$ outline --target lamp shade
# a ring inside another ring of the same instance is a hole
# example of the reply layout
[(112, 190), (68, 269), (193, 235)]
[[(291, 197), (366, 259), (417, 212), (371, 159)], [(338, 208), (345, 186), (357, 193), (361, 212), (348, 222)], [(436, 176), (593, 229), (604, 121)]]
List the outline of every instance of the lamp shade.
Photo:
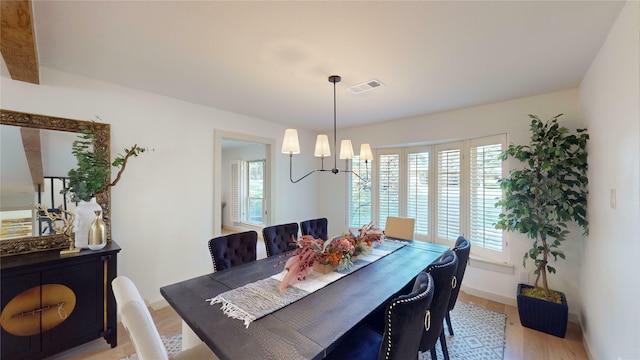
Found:
[(296, 129), (287, 129), (286, 128), (281, 152), (285, 154), (299, 154), (300, 150), (297, 131)]
[(343, 159), (352, 159), (354, 156), (353, 148), (352, 145), (351, 140), (347, 139), (341, 141), (340, 156), (341, 161)]
[(329, 145), (328, 136), (324, 134), (321, 134), (317, 136), (315, 147), (314, 156), (317, 157), (326, 157), (331, 156), (330, 146)]
[(371, 149), (370, 144), (366, 143), (362, 144), (361, 144), (359, 157), (360, 155), (360, 161), (369, 161), (373, 160), (373, 157)]

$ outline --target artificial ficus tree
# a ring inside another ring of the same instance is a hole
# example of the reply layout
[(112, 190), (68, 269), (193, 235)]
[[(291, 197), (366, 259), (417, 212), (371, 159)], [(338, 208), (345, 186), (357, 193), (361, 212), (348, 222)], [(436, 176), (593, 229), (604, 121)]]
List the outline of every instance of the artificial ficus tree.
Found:
[(503, 199), (497, 202), (496, 206), (504, 207), (504, 211), (495, 225), (497, 229), (523, 233), (533, 240), (532, 247), (523, 255), (523, 267), (529, 257), (534, 261), (536, 278), (535, 284), (537, 288), (540, 278), (546, 294), (550, 293), (547, 281), (547, 271), (554, 274), (557, 270), (549, 264), (550, 256), (556, 261), (558, 257), (565, 259), (565, 255), (559, 248), (568, 233), (567, 222), (575, 221), (587, 234), (588, 230), (587, 209), (587, 154), (586, 147), (589, 136), (585, 129), (577, 129), (574, 135), (567, 128), (558, 124), (559, 114), (544, 123), (537, 115), (528, 115), (531, 119), (531, 136), (529, 145), (517, 145), (511, 144), (500, 157), (504, 162), (511, 156), (522, 163), (523, 168), (510, 170), (509, 175), (499, 180), (500, 187), (505, 191)]

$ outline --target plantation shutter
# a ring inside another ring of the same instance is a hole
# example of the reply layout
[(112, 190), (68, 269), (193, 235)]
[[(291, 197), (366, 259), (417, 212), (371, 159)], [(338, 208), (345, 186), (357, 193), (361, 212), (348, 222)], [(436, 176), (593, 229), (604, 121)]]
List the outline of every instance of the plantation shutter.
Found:
[(407, 217), (415, 219), (415, 233), (427, 236), (429, 232), (429, 151), (411, 153), (407, 154)]
[(399, 216), (399, 198), (400, 156), (397, 152), (393, 154), (381, 154), (378, 158), (378, 177), (379, 181), (378, 192), (378, 197), (379, 201), (378, 208), (379, 217), (378, 223), (380, 228), (384, 229), (386, 225), (386, 220), (387, 216)]
[(503, 251), (502, 231), (495, 229), (494, 225), (497, 221), (502, 209), (494, 206), (495, 202), (503, 196), (497, 180), (502, 177), (502, 161), (499, 157), (503, 150), (503, 145), (499, 143), (477, 145), (472, 143), (470, 149), (470, 221), (469, 238), (472, 243), (490, 250)]
[(461, 221), (461, 150), (458, 146), (457, 148), (439, 149), (437, 153), (437, 225), (437, 234), (438, 239), (454, 241), (461, 235), (460, 227)]
[(241, 209), (242, 183), (242, 162), (238, 160), (231, 162), (230, 183), (231, 190), (230, 201), (230, 218), (233, 223), (238, 223), (242, 220), (240, 219)]

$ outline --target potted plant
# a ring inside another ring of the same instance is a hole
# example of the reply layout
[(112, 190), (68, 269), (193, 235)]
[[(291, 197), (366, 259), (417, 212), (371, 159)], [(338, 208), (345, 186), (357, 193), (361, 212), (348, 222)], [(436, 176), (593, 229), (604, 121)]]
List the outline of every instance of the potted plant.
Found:
[[(494, 226), (498, 229), (523, 233), (533, 240), (531, 248), (523, 255), (523, 266), (526, 266), (527, 259), (533, 259), (536, 274), (535, 287), (519, 283), (517, 297), (518, 309), (522, 325), (564, 338), (566, 330), (568, 309), (564, 293), (548, 289), (547, 272), (555, 274), (556, 270), (549, 262), (552, 256), (555, 262), (558, 258), (565, 259), (565, 255), (559, 248), (568, 233), (567, 223), (573, 221), (581, 227), (586, 235), (588, 231), (588, 222), (586, 217), (587, 203), (587, 155), (586, 146), (589, 136), (585, 129), (577, 129), (574, 135), (566, 128), (558, 124), (560, 114), (544, 122), (536, 115), (528, 115), (531, 119), (531, 139), (528, 145), (510, 145), (500, 157), (504, 161), (513, 156), (525, 166), (520, 169), (512, 169), (507, 177), (499, 180), (499, 184), (505, 192), (504, 198), (495, 204), (505, 209)], [(542, 280), (541, 288), (538, 284)]]
[[(69, 195), (72, 202), (79, 203), (76, 208), (76, 219), (74, 223), (75, 231), (75, 246), (79, 248), (87, 248), (89, 228), (95, 216), (94, 212), (102, 209), (96, 201), (96, 197), (118, 183), (129, 159), (149, 150), (136, 145), (124, 151), (124, 155), (118, 154), (111, 163), (105, 151), (94, 146), (95, 142), (94, 131), (90, 128), (84, 128), (79, 132), (78, 137), (72, 144), (72, 154), (77, 158), (77, 168), (69, 170), (66, 185), (60, 192), (65, 195)], [(119, 169), (114, 181), (110, 182), (111, 166)]]

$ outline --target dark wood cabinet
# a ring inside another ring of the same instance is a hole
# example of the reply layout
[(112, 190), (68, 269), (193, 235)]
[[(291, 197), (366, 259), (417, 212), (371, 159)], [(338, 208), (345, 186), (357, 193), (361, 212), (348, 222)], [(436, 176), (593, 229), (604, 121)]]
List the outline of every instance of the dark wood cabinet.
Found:
[(2, 326), (0, 342), (0, 357), (5, 360), (16, 359), (41, 359), (92, 340), (102, 337), (114, 348), (117, 344), (117, 313), (115, 300), (111, 288), (111, 282), (117, 275), (117, 255), (120, 249), (116, 243), (111, 241), (101, 250), (84, 250), (79, 253), (62, 255), (57, 251), (41, 252), (0, 258), (1, 284)]

